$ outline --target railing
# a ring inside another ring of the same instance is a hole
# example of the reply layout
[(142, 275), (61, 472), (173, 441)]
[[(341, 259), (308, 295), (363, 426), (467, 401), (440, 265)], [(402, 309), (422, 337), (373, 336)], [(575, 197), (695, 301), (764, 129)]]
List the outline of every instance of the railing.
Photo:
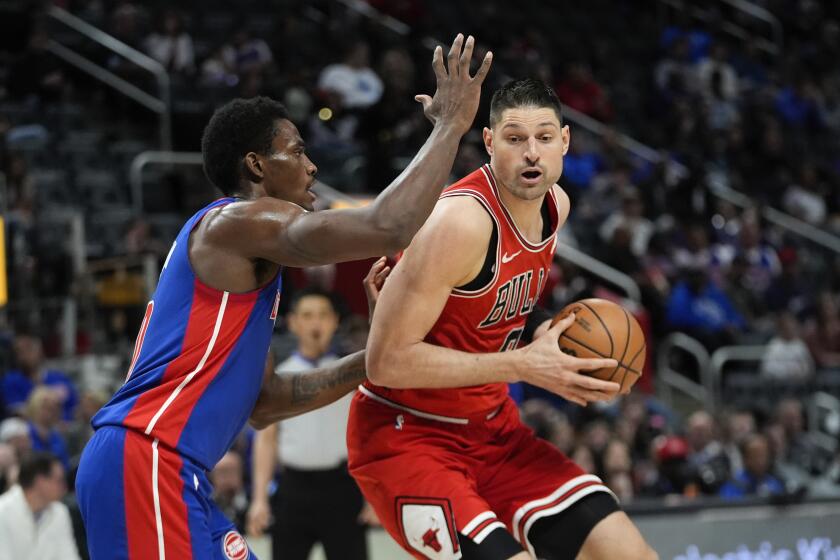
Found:
[(639, 287), (633, 278), (622, 272), (582, 252), (571, 246), (558, 242), (555, 252), (556, 256), (560, 257), (624, 290), (628, 298), (638, 303), (641, 303), (641, 292)]
[[(659, 347), (657, 355), (657, 395), (667, 406), (674, 408), (674, 389), (687, 396), (704, 408), (714, 411), (719, 405), (713, 385), (713, 379), (708, 375), (709, 363), (709, 354), (705, 347), (697, 340), (682, 333), (672, 333), (663, 340)], [(700, 383), (695, 382), (671, 367), (670, 358), (674, 349), (681, 349), (695, 360), (700, 378)]]
[(745, 361), (760, 362), (766, 353), (767, 347), (763, 345), (739, 345), (735, 346), (726, 346), (719, 348), (712, 353), (709, 363), (708, 372), (713, 389), (713, 397), (716, 402), (720, 402), (722, 391), (722, 383), (723, 369), (725, 365), (731, 362)]
[(51, 5), (46, 12), (49, 16), (133, 63), (139, 67), (153, 74), (157, 82), (159, 97), (154, 97), (103, 67), (54, 41), (49, 41), (47, 49), (61, 59), (108, 85), (131, 99), (159, 115), (160, 125), (160, 149), (169, 150), (172, 146), (170, 80), (169, 75), (163, 65), (148, 56), (57, 6)]
[(143, 184), (142, 177), (145, 167), (150, 164), (157, 164), (199, 166), (203, 164), (203, 159), (200, 152), (145, 151), (137, 155), (132, 161), (129, 171), (129, 182), (131, 191), (132, 205), (136, 213), (140, 215), (143, 211)]
[(783, 53), (784, 41), (784, 33), (782, 25), (778, 18), (766, 9), (754, 3), (743, 0), (719, 0), (753, 17), (766, 23), (770, 26), (773, 39), (778, 54)]
[[(836, 236), (772, 207), (764, 206), (761, 210), (762, 215), (767, 221), (785, 229), (799, 236), (803, 237), (836, 253), (840, 254), (840, 237)], [(755, 203), (747, 196), (726, 186), (718, 179), (711, 178), (708, 182), (710, 192), (717, 197), (743, 209), (755, 207)]]
[[(766, 10), (743, 0), (719, 0), (722, 2), (754, 18), (770, 25), (770, 39), (755, 36), (745, 29), (729, 21), (719, 22), (721, 30), (731, 36), (745, 42), (752, 41), (760, 49), (776, 57), (780, 56), (783, 51), (783, 29), (780, 22), (773, 14)], [(697, 4), (680, 0), (659, 0), (661, 6), (667, 6), (686, 13), (695, 18), (704, 21), (711, 21), (713, 17), (707, 10), (715, 7), (711, 3)]]

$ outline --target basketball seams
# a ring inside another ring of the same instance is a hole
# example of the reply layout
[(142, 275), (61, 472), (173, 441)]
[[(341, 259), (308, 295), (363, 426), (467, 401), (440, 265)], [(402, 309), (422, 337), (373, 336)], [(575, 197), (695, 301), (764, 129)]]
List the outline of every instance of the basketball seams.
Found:
[[(609, 359), (610, 357), (599, 352), (590, 346), (571, 336), (565, 333), (562, 333), (560, 338), (565, 338), (574, 343), (590, 351), (600, 357)], [(623, 368), (630, 372), (641, 375), (641, 372), (624, 364), (623, 362), (619, 362), (617, 368)], [(643, 345), (641, 350), (634, 356), (634, 360), (645, 347), (645, 345)], [(632, 365), (632, 361), (629, 363)]]
[(611, 333), (606, 324), (595, 310), (589, 305), (583, 301), (577, 302), (585, 307), (597, 318), (608, 337), (610, 344), (610, 357), (614, 354), (615, 350), (614, 343)]
[[(619, 369), (623, 363), (626, 356), (629, 345), (630, 338), (631, 334), (631, 326), (629, 317), (625, 309), (620, 308), (624, 315), (626, 323), (625, 336), (625, 347), (622, 355), (620, 359), (618, 359), (618, 363), (615, 369), (611, 375), (609, 380), (612, 381)], [(622, 376), (621, 384), (623, 385), (624, 380), (624, 376)]]

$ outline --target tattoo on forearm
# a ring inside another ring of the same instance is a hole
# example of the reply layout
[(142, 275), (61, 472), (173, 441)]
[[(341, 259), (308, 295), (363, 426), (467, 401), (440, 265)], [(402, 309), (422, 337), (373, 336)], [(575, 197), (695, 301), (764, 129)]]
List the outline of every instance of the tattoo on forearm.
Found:
[(306, 372), (294, 374), (291, 380), (291, 404), (296, 405), (306, 404), (317, 398), (322, 392), (351, 383), (361, 382), (365, 377), (365, 370), (363, 364), (356, 364), (343, 365), (334, 370), (325, 371), (315, 375)]

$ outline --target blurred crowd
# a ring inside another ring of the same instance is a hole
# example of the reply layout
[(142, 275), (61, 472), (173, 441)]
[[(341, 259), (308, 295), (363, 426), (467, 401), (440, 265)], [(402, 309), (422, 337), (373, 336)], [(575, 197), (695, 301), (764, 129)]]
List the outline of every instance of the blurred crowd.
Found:
[[(270, 95), (286, 103), (324, 182), (360, 198), (378, 193), (404, 168), (429, 131), (413, 95), (433, 91), (428, 38), (444, 41), (462, 30), (478, 37), (478, 57), (491, 48), (496, 56), (487, 93), (510, 76), (535, 75), (554, 87), (564, 105), (607, 125), (601, 136), (575, 125), (561, 183), (572, 199), (572, 214), (561, 239), (631, 277), (639, 285), (652, 348), (671, 332), (687, 333), (710, 351), (732, 344), (764, 344), (765, 357), (749, 371), (757, 379), (798, 384), (819, 383), (840, 371), (840, 257), (767, 219), (771, 207), (824, 231), (840, 235), (840, 9), (832, 3), (803, 0), (760, 0), (783, 23), (784, 47), (774, 54), (748, 17), (720, 6), (681, 11), (607, 0), (591, 0), (585, 14), (565, 2), (475, 3), (447, 0), (367, 1), (389, 19), (371, 19), (336, 1), (247, 3), (235, 11), (222, 2), (133, 2), (129, 0), (62, 0), (55, 3), (158, 61), (171, 73), (174, 148), (196, 151), (202, 128), (215, 105), (234, 96)], [(63, 36), (49, 21), (6, 6), (5, 33), (0, 55), (0, 166), (11, 306), (0, 317), (0, 492), (17, 480), (21, 460), (33, 450), (49, 452), (70, 474), (90, 433), (89, 418), (108, 399), (110, 386), (87, 387), (75, 370), (50, 367), (65, 352), (60, 336), (68, 298), (79, 304), (73, 355), (118, 355), (111, 386), (119, 382), (147, 296), (142, 258), (161, 263), (180, 221), (212, 196), (198, 170), (167, 170), (153, 176), (163, 187), (148, 196), (145, 216), (132, 211), (126, 177), (131, 157), (156, 145), (156, 122), (149, 114), (59, 61), (47, 48), (56, 36), (119, 76), (153, 93), (154, 80), (125, 59)], [(585, 468), (601, 476), (625, 503), (682, 502), (700, 497), (776, 496), (779, 500), (840, 493), (839, 427), (817, 435), (803, 397), (773, 397), (771, 402), (730, 401), (722, 412), (682, 415), (640, 391), (610, 407), (580, 410), (528, 388), (515, 388), (526, 421)], [(286, 272), (290, 292), (310, 284), (335, 292), (344, 302), (336, 347), (354, 348), (364, 344), (366, 308), (360, 282), (368, 266), (361, 264)], [(251, 433), (245, 433), (214, 474), (218, 502), (244, 528), (251, 490)], [(566, 261), (557, 261), (543, 302), (552, 309), (612, 288)], [(463, 140), (452, 174), (453, 181), (486, 161), (481, 135), (488, 95), (473, 129)], [(69, 209), (80, 213), (86, 227), (84, 258), (95, 264), (79, 267), (69, 220), (59, 219)], [(624, 133), (658, 149), (658, 161), (650, 161), (625, 148)], [(281, 321), (274, 350), (282, 360), (294, 350), (295, 341)], [(714, 194), (728, 188), (747, 196), (748, 204)], [(733, 23), (747, 32), (741, 39), (725, 31)]]

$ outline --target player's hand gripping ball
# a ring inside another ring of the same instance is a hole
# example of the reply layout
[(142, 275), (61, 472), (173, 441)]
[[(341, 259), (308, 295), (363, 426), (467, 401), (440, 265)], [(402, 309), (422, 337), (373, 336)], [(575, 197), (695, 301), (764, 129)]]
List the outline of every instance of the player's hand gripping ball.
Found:
[(560, 335), (559, 344), (563, 352), (581, 358), (612, 358), (618, 361), (616, 368), (605, 368), (581, 373), (603, 380), (616, 382), (621, 385), (620, 393), (627, 394), (641, 375), (645, 360), (645, 341), (643, 331), (635, 318), (620, 306), (608, 300), (592, 298), (578, 301), (565, 306), (553, 319), (552, 326), (570, 313), (575, 313), (575, 322)]

